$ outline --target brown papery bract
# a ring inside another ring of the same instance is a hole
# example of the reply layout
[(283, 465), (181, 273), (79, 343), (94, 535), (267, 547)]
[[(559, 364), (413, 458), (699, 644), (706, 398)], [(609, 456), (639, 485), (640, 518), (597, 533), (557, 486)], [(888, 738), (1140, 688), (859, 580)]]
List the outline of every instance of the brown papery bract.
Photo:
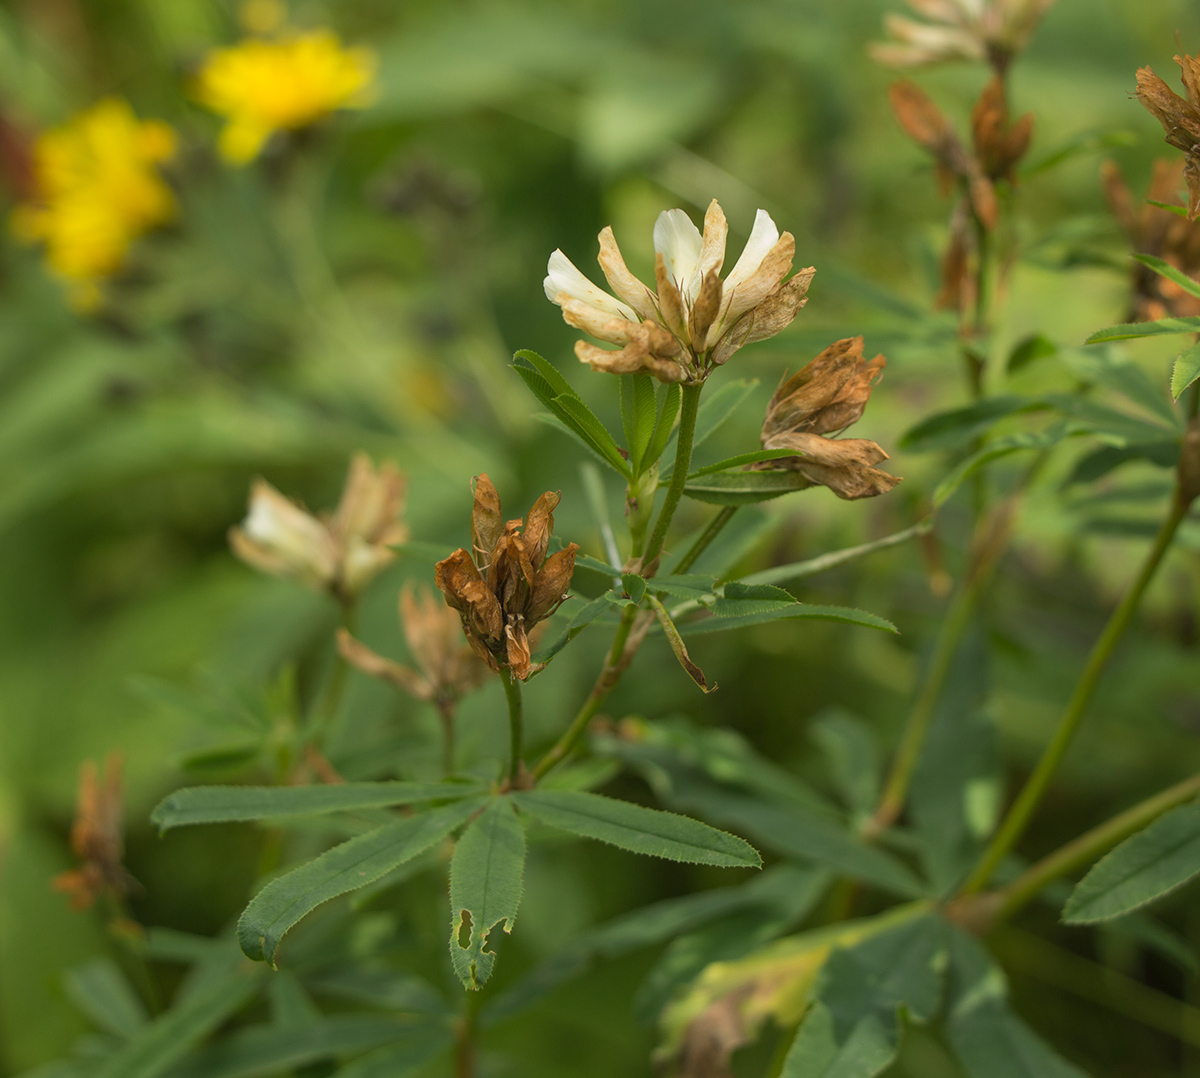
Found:
[(1180, 65), (1187, 98), (1178, 95), (1148, 67), (1138, 68), (1136, 95), (1143, 105), (1157, 119), (1164, 130), (1166, 142), (1185, 153), (1184, 176), (1189, 190), (1188, 211), (1189, 220), (1195, 220), (1200, 214), (1200, 59), (1184, 54), (1175, 56), (1175, 62)]

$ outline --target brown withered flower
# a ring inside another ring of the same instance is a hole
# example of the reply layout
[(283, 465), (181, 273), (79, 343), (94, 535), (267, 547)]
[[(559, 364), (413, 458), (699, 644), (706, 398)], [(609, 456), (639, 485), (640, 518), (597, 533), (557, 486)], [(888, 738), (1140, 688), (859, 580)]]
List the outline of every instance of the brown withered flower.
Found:
[(564, 320), (598, 339), (621, 346), (614, 352), (580, 340), (574, 348), (579, 359), (596, 370), (617, 373), (648, 372), (664, 382), (699, 383), (743, 346), (774, 336), (789, 325), (803, 305), (815, 270), (809, 266), (785, 281), (795, 254), (795, 238), (788, 232), (781, 235), (767, 211), (759, 210), (748, 242), (733, 269), (721, 280), (728, 230), (725, 216), (715, 198), (706, 210), (703, 235), (681, 208), (661, 212), (652, 233), (656, 252), (655, 289), (646, 286), (628, 270), (610, 226), (599, 233), (599, 262), (614, 296), (592, 284), (559, 249), (550, 256), (544, 287), (547, 298), (562, 308)]
[(553, 532), (553, 512), (560, 500), (559, 493), (546, 492), (538, 499), (525, 519), (503, 521), (499, 496), (486, 473), (475, 479), (471, 527), (472, 552), (461, 548), (436, 565), (435, 580), (448, 605), (459, 612), (463, 631), (472, 648), (493, 671), (509, 670), (513, 676), (524, 681), (542, 667), (532, 663), (529, 634), (535, 625), (551, 615), (567, 596), (578, 546), (572, 543), (547, 558), (548, 544)]
[(399, 614), (406, 642), (417, 670), (381, 656), (355, 638), (345, 629), (339, 630), (338, 645), (341, 655), (352, 665), (364, 673), (387, 681), (418, 700), (434, 703), (442, 711), (451, 710), (460, 698), (481, 684), (488, 674), (488, 667), (471, 648), (464, 644), (460, 629), (460, 619), (454, 610), (438, 600), (427, 587), (417, 588), (408, 582), (401, 590), (399, 598)]
[(1179, 96), (1148, 67), (1139, 68), (1136, 74), (1137, 85), (1136, 95), (1143, 105), (1161, 124), (1165, 133), (1165, 142), (1185, 153), (1184, 174), (1189, 193), (1188, 218), (1194, 221), (1200, 214), (1200, 58), (1184, 54), (1173, 57), (1181, 69), (1186, 98)]
[[(1149, 202), (1173, 203), (1178, 196), (1183, 176), (1183, 162), (1159, 159), (1155, 163), (1145, 202), (1137, 206), (1117, 163), (1108, 160), (1102, 167), (1102, 178), (1108, 202), (1136, 252), (1160, 257), (1190, 277), (1200, 278), (1200, 227), (1172, 212)], [(1200, 315), (1200, 300), (1147, 266), (1135, 262), (1132, 274), (1133, 290), (1131, 321)]]
[(80, 768), (76, 815), (70, 833), (71, 848), (82, 863), (78, 868), (59, 875), (52, 882), (54, 889), (68, 894), (73, 908), (83, 910), (90, 908), (102, 894), (107, 892), (119, 898), (129, 893), (137, 885), (124, 866), (122, 785), (120, 756), (114, 752), (107, 757), (102, 783), (94, 762), (86, 761)]
[(877, 443), (866, 439), (843, 439), (835, 436), (861, 418), (875, 381), (880, 377), (887, 360), (881, 354), (869, 361), (864, 360), (862, 336), (836, 341), (796, 374), (783, 379), (769, 402), (761, 436), (762, 447), (769, 450), (795, 450), (798, 456), (760, 462), (749, 467), (759, 470), (786, 468), (800, 473), (813, 484), (826, 486), (842, 499), (854, 500), (886, 493), (902, 480), (874, 467), (889, 456)]
[(891, 13), (884, 16), (885, 29), (892, 41), (872, 44), (870, 51), (876, 60), (889, 66), (907, 68), (958, 60), (986, 62), (1002, 73), (1027, 43), (1037, 25), (1054, 0), (908, 0), (909, 6), (927, 21), (920, 21)]
[(252, 486), (248, 514), (241, 526), (230, 529), (229, 540), (235, 554), (250, 565), (273, 575), (297, 579), (314, 589), (328, 591), (344, 603), (352, 599), (397, 556), (391, 548), (407, 539), (408, 531), (402, 520), (407, 483), (402, 473), (389, 461), (376, 468), (364, 452), (353, 457), (339, 504), (332, 515), (313, 516), (260, 478)]

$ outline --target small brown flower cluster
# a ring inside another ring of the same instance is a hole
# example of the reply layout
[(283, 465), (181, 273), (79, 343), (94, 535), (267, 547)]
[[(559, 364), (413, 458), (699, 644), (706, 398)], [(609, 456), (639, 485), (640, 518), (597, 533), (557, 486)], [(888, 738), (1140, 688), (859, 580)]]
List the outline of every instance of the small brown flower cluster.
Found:
[(436, 565), (435, 580), (448, 605), (459, 612), (464, 633), (476, 654), (494, 671), (509, 670), (512, 676), (523, 681), (542, 667), (532, 662), (529, 635), (534, 626), (552, 614), (567, 596), (578, 548), (573, 542), (547, 558), (548, 545), (553, 532), (553, 512), (561, 498), (556, 492), (543, 493), (523, 520), (503, 521), (499, 496), (486, 473), (475, 479), (471, 526), (472, 552), (461, 548)]
[(1200, 214), (1200, 58), (1184, 54), (1173, 57), (1181, 69), (1186, 98), (1179, 96), (1148, 67), (1138, 68), (1136, 95), (1146, 109), (1154, 115), (1164, 129), (1166, 142), (1185, 153), (1184, 174), (1189, 193), (1188, 218), (1194, 221)]
[(908, 0), (909, 6), (928, 21), (920, 21), (894, 14), (885, 15), (885, 28), (892, 40), (871, 46), (872, 56), (880, 62), (895, 67), (913, 67), (957, 60), (986, 62), (1002, 73), (1027, 43), (1038, 23), (1055, 0)]
[(1015, 183), (1015, 167), (1028, 150), (1034, 121), (1030, 113), (1011, 121), (1003, 81), (998, 75), (987, 83), (972, 112), (972, 146), (969, 151), (957, 134), (953, 124), (921, 89), (907, 79), (889, 87), (889, 98), (898, 121), (908, 135), (933, 156), (944, 193), (957, 187), (964, 195), (952, 219), (950, 242), (942, 266), (943, 287), (938, 299), (939, 306), (964, 311), (972, 301), (967, 264), (972, 248), (970, 217), (988, 232), (995, 227), (999, 210), (994, 186), (1001, 181)]
[(383, 657), (356, 639), (345, 628), (339, 631), (338, 644), (341, 655), (352, 665), (364, 673), (387, 681), (418, 700), (432, 702), (442, 711), (453, 708), (459, 699), (482, 683), (488, 673), (488, 667), (463, 641), (458, 614), (436, 598), (427, 588), (417, 589), (407, 583), (399, 595), (399, 614), (406, 642), (416, 665), (416, 670)]
[(269, 574), (297, 579), (315, 589), (326, 591), (347, 603), (397, 556), (391, 547), (404, 541), (409, 533), (402, 520), (406, 490), (406, 479), (390, 461), (376, 469), (366, 453), (354, 456), (340, 502), (332, 516), (315, 517), (262, 480), (257, 480), (252, 488), (248, 515), (241, 526), (231, 529), (229, 539), (235, 554), (247, 563)]
[(682, 209), (662, 212), (654, 226), (655, 290), (646, 286), (627, 268), (610, 226), (601, 231), (599, 262), (613, 294), (594, 286), (559, 249), (550, 256), (544, 287), (547, 297), (561, 308), (565, 322), (619, 348), (614, 352), (580, 340), (574, 348), (579, 359), (596, 370), (617, 373), (647, 372), (664, 382), (699, 383), (743, 346), (775, 336), (790, 324), (802, 306), (815, 269), (802, 269), (786, 281), (795, 253), (794, 237), (785, 231), (781, 236), (767, 211), (759, 210), (748, 242), (733, 269), (721, 280), (729, 225), (715, 198), (706, 210), (703, 234)]
[(797, 471), (815, 485), (828, 486), (840, 499), (851, 500), (876, 496), (890, 490), (902, 480), (874, 467), (889, 456), (877, 443), (866, 439), (842, 439), (834, 437), (859, 419), (887, 360), (881, 354), (868, 361), (864, 360), (862, 336), (836, 341), (796, 374), (783, 379), (769, 402), (761, 437), (763, 449), (797, 451), (797, 457), (760, 462), (750, 467), (761, 470), (782, 468)]
[(53, 882), (55, 890), (69, 894), (72, 907), (79, 910), (88, 909), (106, 892), (117, 897), (125, 896), (137, 885), (123, 866), (123, 822), (121, 760), (114, 752), (106, 761), (102, 783), (94, 763), (88, 760), (80, 768), (76, 815), (70, 834), (71, 848), (83, 864), (78, 868), (59, 875)]
[[(1110, 160), (1101, 167), (1106, 197), (1114, 214), (1124, 229), (1135, 251), (1161, 258), (1190, 277), (1200, 277), (1200, 228), (1176, 214), (1150, 202), (1173, 203), (1178, 196), (1183, 176), (1183, 162), (1158, 159), (1155, 164), (1144, 205), (1137, 206), (1119, 167)], [(1133, 296), (1130, 320), (1155, 320), (1167, 317), (1189, 317), (1200, 315), (1200, 300), (1147, 266), (1135, 262), (1133, 272)]]

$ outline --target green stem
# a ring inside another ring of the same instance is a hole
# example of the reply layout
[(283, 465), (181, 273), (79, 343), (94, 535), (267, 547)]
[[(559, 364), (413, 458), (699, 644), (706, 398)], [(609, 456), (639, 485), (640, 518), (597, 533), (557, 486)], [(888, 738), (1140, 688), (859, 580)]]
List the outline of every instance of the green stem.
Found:
[(644, 555), (644, 564), (651, 565), (661, 552), (667, 532), (684, 491), (690, 466), (700, 394), (703, 388), (703, 382), (692, 385), (683, 385), (682, 392), (680, 427), (677, 442), (677, 451), (673, 474), (666, 497)]
[(454, 1054), (455, 1066), (455, 1078), (475, 1078), (476, 1042), (480, 994), (476, 992), (467, 992), (464, 1013), (458, 1024)]
[(455, 755), (455, 717), (456, 701), (452, 699), (438, 699), (436, 704), (442, 731), (442, 762), (444, 775), (448, 776), (454, 773)]
[(686, 552), (674, 570), (675, 574), (684, 574), (690, 569), (734, 515), (739, 507), (735, 505), (724, 506), (708, 525), (694, 543), (692, 547)]
[(1187, 511), (1187, 505), (1182, 498), (1176, 497), (1138, 576), (1111, 616), (1101, 636), (1094, 646), (1053, 738), (1012, 806), (985, 853), (962, 889), (963, 894), (977, 893), (986, 885), (995, 869), (1022, 836), (1047, 789), (1070, 744), (1110, 657), (1133, 617), (1142, 598)]
[[(349, 665), (342, 656), (339, 649), (335, 647), (333, 660), (334, 664), (320, 705), (316, 713), (314, 727), (314, 741), (323, 740), (336, 718), (348, 679)], [(342, 601), (339, 626), (353, 634), (356, 620), (356, 603), (351, 599)]]
[(142, 945), (143, 929), (133, 917), (124, 896), (106, 889), (102, 898), (108, 930), (119, 946), (119, 961), (129, 979), (136, 987), (151, 1016), (162, 1012), (162, 1000)]
[(998, 892), (997, 918), (1006, 918), (1015, 913), (1051, 883), (1094, 861), (1129, 836), (1141, 830), (1167, 811), (1193, 799), (1200, 793), (1200, 774), (1197, 774), (1135, 805), (1088, 832), (1078, 837), (1038, 862)]
[(510, 669), (506, 668), (501, 671), (501, 679), (507, 699), (510, 731), (510, 757), (509, 782), (515, 785), (520, 775), (522, 761), (523, 739), (523, 707), (519, 680), (513, 676)]

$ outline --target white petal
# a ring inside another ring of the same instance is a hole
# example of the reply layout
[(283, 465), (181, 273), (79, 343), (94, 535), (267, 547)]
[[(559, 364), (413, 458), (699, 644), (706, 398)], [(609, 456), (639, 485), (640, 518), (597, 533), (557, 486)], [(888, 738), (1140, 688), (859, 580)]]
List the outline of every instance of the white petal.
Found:
[(739, 259), (724, 282), (725, 295), (731, 295), (737, 286), (756, 272), (767, 254), (778, 241), (780, 235), (776, 226), (767, 211), (759, 208), (750, 237)]
[(687, 214), (682, 209), (674, 209), (660, 213), (652, 232), (655, 251), (662, 254), (668, 274), (684, 296), (685, 304), (689, 305), (694, 297), (686, 291), (693, 277), (701, 253), (702, 239), (700, 232)]
[(632, 309), (589, 281), (560, 250), (555, 250), (550, 257), (548, 264), (548, 274), (544, 281), (544, 289), (548, 299), (555, 303), (559, 294), (564, 293), (607, 314), (626, 318), (636, 322), (641, 320)]

